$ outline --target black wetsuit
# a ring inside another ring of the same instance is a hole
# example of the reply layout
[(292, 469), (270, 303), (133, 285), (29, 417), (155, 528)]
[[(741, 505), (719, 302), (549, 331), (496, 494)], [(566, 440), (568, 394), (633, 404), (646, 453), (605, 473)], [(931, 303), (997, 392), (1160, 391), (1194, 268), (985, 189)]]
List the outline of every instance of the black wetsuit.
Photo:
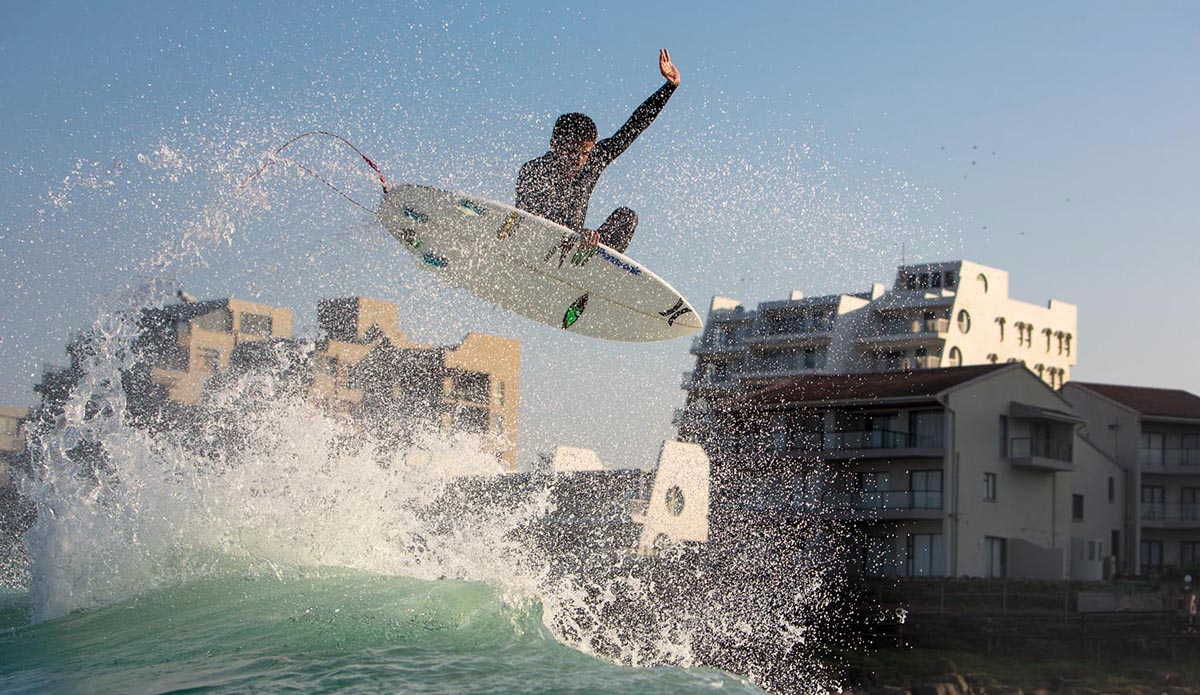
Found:
[[(613, 136), (597, 142), (585, 165), (572, 178), (570, 161), (553, 151), (522, 165), (516, 187), (516, 207), (577, 231), (584, 231), (590, 197), (604, 169), (626, 150), (660, 113), (677, 86), (667, 82), (638, 107), (624, 125)], [(613, 212), (599, 229), (602, 243), (622, 252), (626, 249), (637, 225), (637, 217), (633, 210), (623, 207)]]

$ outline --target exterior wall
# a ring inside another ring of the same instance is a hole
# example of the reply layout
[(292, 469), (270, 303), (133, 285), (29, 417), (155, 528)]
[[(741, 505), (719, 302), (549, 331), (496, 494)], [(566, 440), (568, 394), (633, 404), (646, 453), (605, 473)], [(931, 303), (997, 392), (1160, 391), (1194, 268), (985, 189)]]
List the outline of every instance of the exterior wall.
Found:
[[(1124, 556), (1124, 538), (1126, 534), (1126, 501), (1128, 492), (1125, 471), (1111, 458), (1080, 435), (1076, 438), (1075, 455), (1076, 472), (1070, 476), (1072, 495), (1081, 495), (1083, 502), (1083, 519), (1077, 519), (1072, 512), (1071, 528), (1072, 544), (1070, 562), (1072, 580), (1089, 581), (1109, 579), (1116, 570), (1120, 558)], [(1116, 533), (1117, 544), (1112, 543)]]
[[(754, 311), (729, 298), (714, 297), (704, 334), (694, 340), (691, 352), (697, 357), (694, 370), (684, 375), (683, 387), (688, 391), (687, 404), (677, 417), (683, 418), (696, 401), (807, 373), (837, 373), (930, 368), (1020, 361), (1052, 387), (1063, 385), (1077, 361), (1077, 307), (1053, 299), (1043, 306), (1010, 299), (1008, 273), (966, 260), (901, 266), (889, 292), (877, 285), (867, 292), (807, 298), (796, 292), (787, 300), (761, 302)], [(769, 349), (781, 366), (764, 369)], [(830, 315), (829, 325), (814, 325), (813, 316)]]
[[(175, 335), (165, 335), (158, 338), (159, 344), (174, 343), (183, 359), (181, 365), (176, 359), (166, 356), (151, 368), (151, 381), (166, 388), (170, 399), (183, 404), (196, 404), (202, 395), (205, 381), (217, 371), (228, 367), (230, 357), (236, 344), (240, 342), (268, 340), (274, 338), (291, 338), (293, 330), (292, 311), (288, 309), (234, 299), (200, 303), (212, 305), (212, 311), (176, 322), (160, 324), (158, 331), (173, 331)], [(171, 308), (181, 312), (189, 308), (186, 303)], [(217, 321), (212, 318), (222, 313), (227, 316)]]
[[(444, 359), (446, 368), (465, 370), (487, 374), (489, 378), (489, 391), (487, 403), (475, 403), (488, 408), (488, 434), (496, 440), (497, 452), (508, 470), (515, 470), (517, 445), (520, 361), (520, 351), (519, 340), (478, 333), (469, 333), (463, 342), (447, 351)], [(470, 405), (465, 402), (452, 398), (452, 402)]]
[[(1070, 474), (1015, 466), (1002, 448), (1002, 428), (1000, 415), (1008, 415), (1012, 401), (1059, 410), (1068, 408), (1059, 397), (1024, 370), (1013, 369), (1000, 372), (952, 391), (945, 399), (951, 413), (951, 443), (953, 460), (950, 478), (948, 503), (951, 521), (948, 525), (947, 559), (951, 576), (988, 577), (986, 538), (998, 538), (1022, 541), (1038, 548), (1062, 552), (1070, 545)], [(996, 499), (992, 503), (984, 500), (984, 473), (996, 475)], [(1068, 576), (1065, 562), (1049, 573), (1059, 579)], [(1021, 567), (1009, 561), (1006, 575), (1010, 576)], [(1008, 553), (1013, 558), (1014, 546), (1010, 543)]]
[(6, 487), (12, 480), (12, 473), (9, 469), (9, 459), (18, 455), (24, 451), (25, 443), (23, 427), (26, 420), (30, 418), (32, 413), (31, 409), (24, 407), (0, 407), (0, 487)]
[[(1102, 450), (1115, 453), (1116, 462), (1124, 473), (1125, 504), (1122, 545), (1117, 569), (1126, 574), (1153, 575), (1168, 569), (1195, 570), (1200, 563), (1183, 557), (1186, 543), (1195, 551), (1200, 550), (1200, 500), (1187, 505), (1185, 495), (1200, 496), (1200, 450), (1189, 450), (1187, 456), (1182, 456), (1183, 435), (1200, 437), (1200, 420), (1158, 418), (1143, 415), (1082, 385), (1068, 383), (1063, 390), (1064, 395), (1087, 419), (1088, 437)], [(1164, 448), (1152, 453), (1142, 452), (1142, 437), (1145, 432), (1161, 435)], [(1152, 545), (1162, 553), (1158, 561), (1146, 563), (1146, 545)], [(1153, 500), (1160, 494), (1161, 502)]]
[(638, 548), (638, 555), (653, 555), (668, 543), (705, 543), (709, 540), (708, 513), (710, 501), (710, 467), (708, 457), (699, 445), (666, 441), (661, 448), (650, 495), (644, 509), (632, 518), (643, 526)]

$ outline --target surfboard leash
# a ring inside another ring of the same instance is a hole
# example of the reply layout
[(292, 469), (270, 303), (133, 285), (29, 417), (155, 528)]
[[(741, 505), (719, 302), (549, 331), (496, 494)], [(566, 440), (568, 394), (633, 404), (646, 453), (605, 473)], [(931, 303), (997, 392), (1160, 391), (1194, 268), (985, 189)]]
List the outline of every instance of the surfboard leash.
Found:
[[(281, 155), (283, 151), (296, 142), (304, 138), (316, 135), (331, 137), (343, 143), (357, 154), (376, 174), (382, 187), (384, 194), (388, 193), (389, 187), (386, 179), (380, 168), (365, 154), (357, 147), (343, 136), (328, 131), (314, 130), (303, 133), (292, 138), (276, 149), (270, 158), (242, 183), (241, 187), (246, 187), (263, 173)], [(347, 194), (325, 178), (310, 168), (294, 160), (290, 162), (315, 178), (353, 204), (369, 212), (375, 212), (367, 207)]]

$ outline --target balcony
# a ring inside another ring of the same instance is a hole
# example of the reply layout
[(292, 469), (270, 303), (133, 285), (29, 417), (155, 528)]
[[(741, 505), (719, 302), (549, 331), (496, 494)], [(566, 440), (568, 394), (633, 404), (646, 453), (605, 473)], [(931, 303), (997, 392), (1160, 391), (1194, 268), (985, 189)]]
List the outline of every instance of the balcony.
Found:
[(1010, 440), (1008, 459), (1013, 465), (1051, 472), (1065, 472), (1074, 470), (1073, 459), (1073, 446), (1070, 440), (1027, 437), (1015, 437)]
[(693, 372), (684, 372), (681, 387), (686, 390), (706, 390), (712, 392), (731, 391), (736, 389), (738, 385), (737, 380), (728, 376), (719, 379), (713, 378), (707, 378), (697, 375)]
[(1192, 448), (1141, 448), (1139, 452), (1139, 464), (1143, 471), (1149, 473), (1169, 473), (1200, 474), (1200, 449)]
[(842, 431), (826, 432), (824, 440), (825, 455), (831, 459), (864, 458), (942, 458), (945, 453), (944, 437), (937, 435), (920, 434), (887, 430), (872, 430), (868, 431)]
[(827, 505), (835, 517), (862, 521), (875, 520), (897, 520), (940, 519), (944, 517), (943, 500), (943, 491), (939, 489), (930, 490), (897, 490), (850, 493), (831, 495), (826, 498)]
[(882, 326), (878, 335), (857, 338), (855, 342), (859, 344), (900, 343), (919, 343), (934, 339), (944, 338), (950, 329), (950, 320), (946, 318), (937, 319), (913, 319), (909, 321), (885, 321)]
[(736, 354), (740, 352), (741, 346), (736, 338), (730, 337), (724, 337), (720, 339), (715, 339), (711, 336), (700, 336), (693, 339), (690, 351), (691, 354), (699, 356), (725, 354)]
[(1142, 502), (1140, 506), (1140, 517), (1143, 528), (1171, 529), (1200, 528), (1200, 502), (1186, 503), (1154, 503)]

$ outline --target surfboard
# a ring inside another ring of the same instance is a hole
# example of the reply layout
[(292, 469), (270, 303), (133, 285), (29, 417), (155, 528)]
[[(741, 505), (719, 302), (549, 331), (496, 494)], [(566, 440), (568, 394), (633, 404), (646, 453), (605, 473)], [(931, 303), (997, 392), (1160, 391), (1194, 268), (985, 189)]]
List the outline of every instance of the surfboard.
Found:
[(420, 259), (420, 265), (442, 276), (446, 281), (504, 309), (553, 327), (591, 337), (620, 341), (655, 341), (690, 335), (703, 327), (692, 305), (678, 292), (642, 264), (602, 244), (591, 251), (580, 251), (580, 235), (565, 227), (501, 203), (427, 186), (397, 185), (385, 194), (377, 216), (389, 233)]

